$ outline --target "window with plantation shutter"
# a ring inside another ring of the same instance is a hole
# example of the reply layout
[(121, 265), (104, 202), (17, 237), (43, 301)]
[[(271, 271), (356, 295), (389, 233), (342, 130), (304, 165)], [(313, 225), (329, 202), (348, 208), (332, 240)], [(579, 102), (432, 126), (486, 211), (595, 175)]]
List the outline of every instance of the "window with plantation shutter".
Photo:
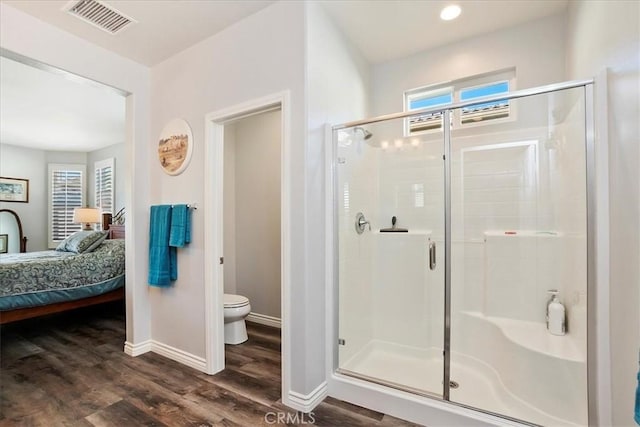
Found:
[(85, 165), (69, 164), (48, 164), (49, 196), (49, 247), (54, 248), (61, 241), (73, 233), (81, 230), (83, 224), (73, 224), (73, 217), (74, 209), (85, 205), (85, 177), (86, 169)]
[(95, 201), (96, 207), (101, 208), (103, 213), (114, 213), (114, 183), (115, 179), (114, 174), (114, 159), (110, 158), (101, 161), (95, 162)]

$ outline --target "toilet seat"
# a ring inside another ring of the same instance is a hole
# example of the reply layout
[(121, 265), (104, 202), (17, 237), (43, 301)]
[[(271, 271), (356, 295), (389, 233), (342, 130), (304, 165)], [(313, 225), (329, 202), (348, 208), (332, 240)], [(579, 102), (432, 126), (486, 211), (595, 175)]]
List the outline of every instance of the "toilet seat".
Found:
[(224, 294), (224, 308), (233, 308), (245, 306), (249, 304), (248, 298), (241, 295), (229, 294)]

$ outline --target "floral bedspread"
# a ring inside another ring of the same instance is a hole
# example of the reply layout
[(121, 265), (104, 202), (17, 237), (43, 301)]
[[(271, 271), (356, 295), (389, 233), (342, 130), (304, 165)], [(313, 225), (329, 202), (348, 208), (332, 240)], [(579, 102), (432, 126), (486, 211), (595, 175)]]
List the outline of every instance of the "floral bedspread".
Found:
[(90, 253), (82, 254), (54, 251), (49, 251), (15, 254), (6, 254), (0, 255), (0, 297), (51, 290), (61, 290), (90, 285), (100, 283), (123, 275), (125, 270), (125, 253), (124, 240), (106, 240), (96, 249)]

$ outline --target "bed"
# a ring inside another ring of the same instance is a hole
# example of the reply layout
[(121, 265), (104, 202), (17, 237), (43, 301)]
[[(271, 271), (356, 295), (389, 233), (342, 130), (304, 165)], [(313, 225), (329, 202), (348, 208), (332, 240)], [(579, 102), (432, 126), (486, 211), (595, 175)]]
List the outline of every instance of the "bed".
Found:
[(77, 253), (60, 250), (10, 254), (0, 255), (0, 324), (67, 310), (74, 308), (122, 299), (124, 295), (125, 263), (125, 254), (124, 239), (102, 241), (96, 248), (84, 253)]

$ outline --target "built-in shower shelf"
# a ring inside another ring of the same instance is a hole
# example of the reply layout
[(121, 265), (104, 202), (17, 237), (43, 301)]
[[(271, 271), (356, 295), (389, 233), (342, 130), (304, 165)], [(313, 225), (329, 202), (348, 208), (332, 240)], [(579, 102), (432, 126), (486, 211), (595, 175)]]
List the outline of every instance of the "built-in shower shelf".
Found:
[(464, 311), (462, 313), (478, 320), (488, 322), (498, 328), (503, 335), (510, 341), (526, 349), (552, 357), (573, 362), (584, 363), (586, 359), (583, 351), (581, 351), (574, 337), (568, 334), (563, 336), (559, 336), (553, 335), (548, 332), (544, 323), (535, 322), (498, 317), (486, 316), (480, 312)]
[(491, 230), (483, 232), (486, 237), (498, 237), (502, 236), (507, 237), (538, 237), (542, 238), (547, 237), (553, 238), (554, 237), (562, 237), (564, 233), (556, 231), (546, 231), (524, 230)]
[(432, 230), (418, 229), (410, 229), (406, 232), (383, 232), (379, 229), (376, 230), (376, 232), (383, 235), (393, 235), (397, 236), (408, 235), (420, 235), (429, 236), (432, 234)]

